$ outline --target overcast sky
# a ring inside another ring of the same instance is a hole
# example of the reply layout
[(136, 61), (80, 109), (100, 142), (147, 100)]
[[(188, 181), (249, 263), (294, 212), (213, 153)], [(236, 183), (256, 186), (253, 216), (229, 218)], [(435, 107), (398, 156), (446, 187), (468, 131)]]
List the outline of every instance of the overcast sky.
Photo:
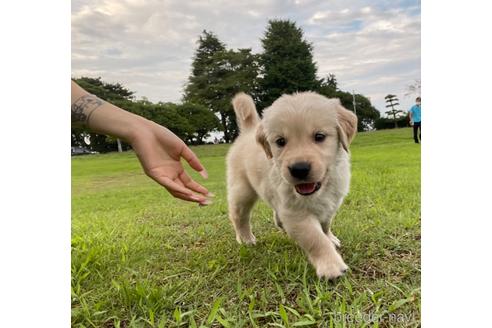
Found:
[(252, 48), (256, 54), (262, 51), (260, 39), (263, 35), (269, 19), (290, 19), (304, 30), (305, 38), (314, 45), (314, 58), (317, 63), (319, 78), (331, 73), (336, 75), (341, 89), (363, 94), (369, 97), (378, 110), (385, 112), (384, 96), (389, 93), (396, 94), (400, 99), (401, 109), (407, 110), (413, 103), (415, 96), (405, 96), (407, 86), (420, 77), (420, 1), (367, 1), (349, 0), (335, 1), (293, 0), (245, 0), (241, 2), (217, 0), (202, 1), (188, 0), (72, 0), (72, 76), (100, 77), (107, 82), (119, 82), (136, 93), (137, 98), (146, 97), (151, 101), (180, 102), (183, 87), (190, 73), (191, 63), (198, 37), (204, 29), (214, 32), (228, 48)]

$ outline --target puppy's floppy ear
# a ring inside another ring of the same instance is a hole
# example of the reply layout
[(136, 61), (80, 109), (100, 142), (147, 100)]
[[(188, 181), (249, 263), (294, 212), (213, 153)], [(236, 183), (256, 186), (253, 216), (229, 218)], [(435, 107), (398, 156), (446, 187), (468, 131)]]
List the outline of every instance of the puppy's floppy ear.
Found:
[(340, 141), (344, 149), (348, 152), (348, 146), (352, 141), (357, 131), (357, 122), (358, 120), (356, 115), (352, 112), (344, 108), (341, 104), (337, 104), (336, 109), (337, 107), (337, 114), (338, 124), (337, 129)]
[(267, 140), (262, 124), (259, 124), (257, 128), (256, 135), (256, 141), (261, 145), (265, 152), (268, 159), (270, 159), (273, 157), (270, 146)]

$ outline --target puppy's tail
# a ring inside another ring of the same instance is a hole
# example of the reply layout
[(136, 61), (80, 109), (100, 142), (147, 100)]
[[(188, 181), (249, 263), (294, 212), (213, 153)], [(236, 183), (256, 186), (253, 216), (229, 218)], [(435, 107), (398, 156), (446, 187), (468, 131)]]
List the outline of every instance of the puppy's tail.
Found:
[(255, 105), (251, 96), (241, 92), (241, 93), (236, 94), (232, 101), (233, 107), (236, 115), (237, 123), (242, 133), (253, 128), (256, 127), (260, 120), (258, 113), (257, 113)]

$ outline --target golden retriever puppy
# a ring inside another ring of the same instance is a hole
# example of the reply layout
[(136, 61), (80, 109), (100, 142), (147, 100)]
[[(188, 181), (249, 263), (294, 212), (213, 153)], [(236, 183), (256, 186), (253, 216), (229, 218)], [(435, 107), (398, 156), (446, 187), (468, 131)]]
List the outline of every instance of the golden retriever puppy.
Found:
[(348, 148), (357, 130), (357, 117), (351, 112), (342, 107), (338, 99), (330, 99), (312, 92), (304, 92), (291, 95), (283, 95), (264, 111), (263, 120), (259, 118), (252, 98), (244, 93), (237, 94), (232, 101), (240, 130), (240, 135), (231, 147), (227, 156), (227, 177), (229, 216), (235, 230), (238, 243), (252, 244), (256, 242), (250, 226), (250, 212), (259, 196), (272, 207), (274, 220), (304, 250), (319, 276), (331, 279), (341, 276), (348, 268), (336, 249), (341, 243), (330, 231), (331, 221), (349, 190), (350, 178), (350, 157)]

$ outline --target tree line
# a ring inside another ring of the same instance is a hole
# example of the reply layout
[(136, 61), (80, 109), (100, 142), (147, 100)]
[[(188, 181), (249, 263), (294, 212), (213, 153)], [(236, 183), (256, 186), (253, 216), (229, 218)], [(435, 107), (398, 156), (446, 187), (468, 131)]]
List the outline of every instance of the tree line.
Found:
[[(283, 94), (305, 91), (314, 91), (331, 98), (339, 98), (343, 106), (353, 111), (355, 102), (358, 119), (358, 131), (373, 128), (380, 114), (367, 97), (360, 94), (354, 94), (339, 89), (336, 76), (332, 74), (322, 78), (318, 77), (317, 66), (313, 59), (313, 45), (305, 39), (302, 29), (290, 20), (270, 20), (261, 41), (264, 52), (255, 55), (251, 49), (230, 49), (212, 32), (204, 30), (197, 41), (198, 46), (193, 57), (190, 75), (184, 89), (181, 104), (159, 102), (154, 104), (146, 99), (136, 100), (133, 92), (118, 83), (113, 84), (104, 82), (99, 78), (82, 77), (74, 79), (81, 87), (103, 99), (131, 112), (138, 114), (166, 127), (189, 144), (203, 144), (212, 131), (223, 131), (223, 142), (232, 142), (238, 134), (235, 115), (231, 103), (232, 98), (238, 91), (246, 92), (252, 96), (260, 113)], [(102, 152), (116, 150), (116, 140), (110, 137), (91, 134), (91, 149)], [(82, 145), (84, 137), (90, 132), (72, 128), (72, 146)], [(123, 144), (123, 149), (128, 149), (129, 145)]]
[[(126, 110), (144, 117), (168, 128), (188, 144), (201, 144), (211, 131), (220, 129), (218, 118), (212, 112), (202, 105), (193, 103), (184, 103), (180, 104), (157, 102), (159, 103), (153, 103), (145, 99), (135, 101), (134, 92), (129, 90), (118, 83), (114, 84), (104, 82), (99, 78), (82, 77), (73, 80), (83, 88), (89, 92), (96, 95), (100, 98)], [(92, 133), (84, 128), (78, 127), (72, 127), (71, 135), (71, 139), (72, 146), (85, 146), (84, 138), (88, 135), (90, 136), (90, 144), (89, 148), (96, 151), (103, 152), (115, 151), (117, 148), (117, 140), (109, 136)], [(125, 151), (131, 147), (127, 144), (122, 142), (122, 147)]]

